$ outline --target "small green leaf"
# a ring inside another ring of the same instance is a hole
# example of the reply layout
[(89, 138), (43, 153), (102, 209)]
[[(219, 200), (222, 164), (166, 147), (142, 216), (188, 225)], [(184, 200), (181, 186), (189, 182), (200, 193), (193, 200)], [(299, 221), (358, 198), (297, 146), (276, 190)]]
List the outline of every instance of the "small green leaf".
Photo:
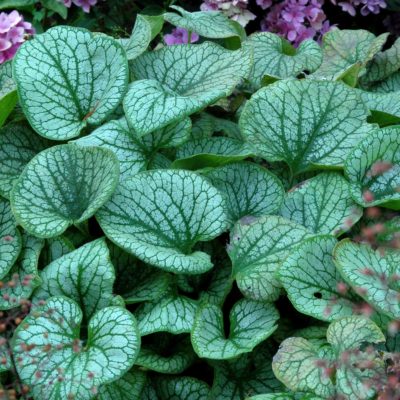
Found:
[(151, 25), (143, 15), (137, 14), (135, 24), (129, 39), (120, 39), (120, 42), (125, 50), (128, 60), (132, 60), (134, 59), (146, 51), (152, 39), (152, 32)]
[(17, 224), (13, 215), (9, 202), (1, 197), (0, 198), (0, 279), (4, 277), (15, 263), (21, 251), (22, 246), (20, 233), (17, 228)]
[(357, 64), (360, 66), (359, 72), (365, 73), (365, 66), (381, 49), (387, 38), (388, 34), (383, 34), (377, 37), (373, 34), (365, 30), (344, 30), (334, 29), (324, 35), (322, 44), (323, 56), (323, 61), (321, 66), (312, 76), (318, 79), (327, 79), (334, 80), (338, 78), (350, 67)]
[(282, 216), (304, 226), (312, 232), (320, 234), (330, 234), (339, 236), (351, 228), (362, 216), (362, 209), (352, 200), (349, 183), (340, 175), (335, 173), (322, 173), (298, 185), (287, 194), (280, 211)]
[(349, 240), (344, 240), (336, 246), (334, 253), (334, 260), (336, 265), (344, 279), (367, 301), (380, 311), (390, 317), (396, 319), (400, 319), (400, 305), (399, 301), (400, 289), (398, 278), (400, 274), (400, 258), (398, 252), (386, 252), (386, 254), (382, 254), (377, 250), (373, 250), (368, 244), (358, 244), (354, 243)]
[(233, 265), (233, 273), (239, 288), (245, 297), (256, 300), (273, 301), (278, 298), (281, 286), (275, 275), (279, 267), (288, 255), (305, 239), (314, 236), (312, 233), (302, 226), (278, 216), (266, 216), (247, 223), (246, 221), (241, 221), (237, 223), (231, 235), (230, 243), (228, 246), (228, 253)]
[(342, 168), (346, 157), (354, 146), (371, 131), (366, 122), (368, 111), (360, 100), (357, 93), (340, 83), (305, 80), (293, 81), (280, 81), (258, 91), (247, 103), (240, 117), (240, 126), (242, 133), (253, 147), (257, 154), (269, 161), (285, 161), (289, 166), (293, 175), (320, 167), (331, 168)]
[(128, 121), (139, 135), (143, 135), (164, 127), (169, 124), (181, 119), (231, 94), (234, 89), (249, 72), (251, 65), (250, 53), (242, 50), (230, 51), (210, 42), (206, 42), (200, 45), (167, 46), (157, 51), (145, 53), (132, 62), (132, 67), (137, 81), (131, 84), (130, 88), (124, 100), (124, 108)]
[(51, 142), (34, 134), (32, 130), (25, 124), (21, 123), (17, 124), (9, 124), (0, 131), (0, 194), (8, 198), (15, 180), (19, 177), (27, 163), (37, 154), (51, 145)]
[(13, 110), (17, 103), (18, 99), (15, 82), (12, 77), (12, 62), (8, 61), (0, 66), (0, 127), (2, 126), (10, 114)]
[[(52, 297), (42, 306), (33, 310), (16, 331), (13, 338), (13, 350), (15, 357), (21, 360), (16, 367), (21, 380), (32, 388), (33, 398), (47, 400), (62, 400), (70, 398), (78, 398), (82, 400), (87, 400), (91, 399), (99, 386), (113, 381), (121, 377), (132, 367), (138, 353), (140, 344), (140, 338), (135, 319), (129, 312), (119, 307), (110, 307), (104, 308), (95, 314), (89, 322), (87, 341), (79, 336), (82, 319), (82, 313), (75, 301), (62, 297)], [(39, 371), (37, 365), (41, 366)]]
[(111, 305), (113, 286), (115, 275), (114, 268), (110, 261), (109, 251), (103, 238), (88, 243), (78, 249), (71, 252), (57, 259), (47, 266), (41, 273), (42, 284), (38, 290), (34, 293), (34, 302), (47, 299), (53, 296), (65, 296), (77, 302), (83, 313), (83, 320), (86, 321), (90, 319), (94, 313), (110, 305)]
[(61, 235), (71, 224), (78, 224), (90, 218), (111, 196), (118, 182), (119, 170), (118, 160), (110, 150), (94, 147), (86, 148), (73, 145), (59, 145), (43, 151), (31, 160), (15, 183), (11, 196), (12, 207), (17, 220), (27, 231), (39, 237), (49, 238)]
[(220, 235), (227, 228), (227, 221), (224, 201), (218, 191), (203, 178), (193, 172), (172, 170), (160, 170), (141, 173), (126, 181), (121, 183), (112, 199), (96, 214), (97, 218), (106, 235), (114, 242), (127, 251), (135, 255), (145, 262), (171, 272), (195, 274), (205, 272), (213, 267), (208, 255), (199, 251), (191, 252), (196, 242), (210, 240)]
[(239, 161), (252, 156), (254, 151), (242, 141), (236, 139), (224, 137), (209, 137), (211, 138), (194, 139), (184, 144), (178, 149), (176, 154), (177, 160), (173, 161), (172, 168), (195, 170), (210, 167), (218, 167), (232, 162)]
[(46, 8), (58, 14), (64, 19), (66, 19), (68, 15), (68, 8), (61, 2), (57, 0), (41, 0), (41, 4)]
[(230, 332), (228, 337), (225, 337), (224, 330), (223, 314), (220, 308), (214, 305), (204, 305), (197, 311), (195, 320), (191, 334), (191, 339), (193, 347), (196, 353), (202, 358), (222, 360), (236, 357), (241, 354), (251, 352), (256, 346), (267, 338), (275, 331), (277, 327), (276, 323), (279, 318), (279, 314), (273, 305), (271, 304), (242, 299), (234, 305), (229, 314), (230, 324)]
[(333, 383), (329, 377), (325, 375), (323, 368), (318, 367), (318, 362), (324, 359), (328, 359), (332, 356), (324, 347), (319, 348), (304, 338), (296, 337), (290, 337), (282, 342), (277, 353), (274, 357), (272, 363), (272, 367), (276, 377), (286, 385), (291, 391), (297, 391), (312, 392), (324, 398), (329, 398), (334, 396), (335, 392), (335, 388)]
[(167, 332), (173, 334), (189, 333), (193, 325), (197, 306), (197, 302), (185, 296), (176, 295), (171, 293), (160, 299), (155, 301), (143, 303), (135, 312), (141, 336), (145, 336), (153, 333), (162, 332)]
[(242, 40), (246, 37), (245, 31), (240, 24), (235, 21), (228, 18), (224, 13), (215, 11), (200, 11), (191, 13), (178, 6), (172, 5), (171, 8), (178, 12), (168, 12), (164, 14), (164, 19), (171, 24), (177, 27), (182, 27), (189, 31), (194, 32), (205, 38), (219, 39), (224, 38), (236, 37)]
[(85, 29), (66, 26), (57, 26), (23, 44), (14, 59), (13, 67), (21, 105), (32, 127), (42, 136), (56, 140), (66, 140), (76, 137), (87, 124), (100, 124), (114, 111), (121, 101), (127, 89), (128, 79), (128, 65), (123, 48), (113, 39), (104, 35), (94, 35)]
[(388, 94), (392, 92), (396, 92), (400, 90), (400, 72), (395, 72), (387, 78), (386, 79), (375, 84), (369, 88), (372, 92), (383, 93), (384, 93)]
[(50, 263), (63, 256), (75, 250), (75, 246), (69, 239), (64, 236), (59, 236), (55, 238), (47, 239), (45, 246), (40, 256), (40, 265), (45, 266), (49, 265)]
[(185, 370), (192, 364), (196, 357), (191, 345), (190, 339), (188, 335), (182, 339), (181, 335), (175, 336), (167, 336), (167, 340), (162, 340), (159, 335), (156, 334), (152, 345), (144, 345), (141, 349), (135, 364), (143, 368), (160, 373), (167, 374), (177, 374), (181, 373)]
[(243, 45), (252, 49), (254, 54), (254, 65), (249, 80), (256, 89), (260, 88), (263, 77), (267, 75), (273, 77), (280, 79), (295, 77), (304, 71), (311, 72), (315, 71), (320, 65), (322, 61), (322, 53), (319, 45), (312, 40), (305, 40), (301, 42), (298, 48), (294, 48), (288, 41), (273, 33), (269, 32), (262, 32), (251, 35)]
[(355, 294), (339, 292), (338, 284), (342, 282), (342, 278), (333, 261), (333, 249), (337, 242), (336, 239), (330, 236), (318, 236), (307, 240), (298, 246), (296, 251), (289, 255), (282, 265), (279, 270), (279, 280), (287, 292), (288, 297), (296, 309), (302, 313), (326, 321), (332, 321), (338, 318), (353, 314), (354, 302), (356, 298)]
[(351, 183), (351, 187), (352, 195), (355, 201), (365, 207), (369, 207), (379, 205), (390, 208), (396, 209), (400, 209), (400, 127), (387, 127), (374, 132), (359, 143), (350, 153), (346, 161), (345, 170), (347, 176)]
[(130, 398), (133, 399), (140, 399), (146, 382), (146, 376), (144, 372), (137, 369), (132, 369), (123, 376), (117, 380), (105, 385), (102, 385), (98, 390), (98, 394), (95, 400), (126, 400)]
[(0, 290), (0, 310), (8, 310), (20, 306), (21, 301), (25, 301), (29, 299), (34, 289), (41, 284), (38, 274), (38, 264), (39, 256), (44, 244), (43, 240), (37, 238), (29, 235), (24, 232), (22, 235), (22, 249), (17, 260), (13, 265), (6, 275), (1, 278), (3, 284)]

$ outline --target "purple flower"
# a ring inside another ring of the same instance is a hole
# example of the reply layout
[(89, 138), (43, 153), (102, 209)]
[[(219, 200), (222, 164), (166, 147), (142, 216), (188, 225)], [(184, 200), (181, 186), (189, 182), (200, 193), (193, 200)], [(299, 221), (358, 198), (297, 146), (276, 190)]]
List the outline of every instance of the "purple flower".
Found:
[(14, 10), (8, 14), (4, 12), (0, 13), (0, 65), (13, 57), (20, 46), (25, 40), (27, 35), (31, 35), (35, 33), (35, 31), (31, 24), (32, 23), (25, 22), (22, 15), (18, 13), (18, 11)]
[(72, 5), (73, 4), (77, 6), (82, 8), (84, 12), (89, 13), (90, 11), (90, 7), (96, 5), (98, 0), (58, 0), (61, 2), (67, 7), (70, 8)]
[[(338, 4), (344, 12), (346, 12), (352, 16), (356, 16), (357, 8), (360, 7), (359, 10), (361, 15), (365, 16), (371, 13), (374, 14), (378, 14), (382, 9), (387, 7), (385, 0), (348, 0), (344, 2), (339, 2)], [(331, 0), (332, 3), (336, 5), (336, 0)]]
[(257, 5), (261, 7), (264, 11), (265, 10), (271, 7), (272, 5), (272, 0), (256, 0)]
[[(173, 29), (171, 33), (169, 34), (164, 35), (164, 39), (165, 43), (169, 46), (171, 45), (186, 44), (189, 42), (189, 33), (186, 29), (177, 27), (177, 28)], [(191, 43), (195, 43), (199, 40), (199, 36), (197, 33), (193, 32), (191, 34)]]

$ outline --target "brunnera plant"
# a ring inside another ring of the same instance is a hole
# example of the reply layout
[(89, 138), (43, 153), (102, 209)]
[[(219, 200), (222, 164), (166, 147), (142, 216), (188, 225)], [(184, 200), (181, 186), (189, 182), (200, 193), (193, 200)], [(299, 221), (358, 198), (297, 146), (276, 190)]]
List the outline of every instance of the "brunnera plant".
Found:
[[(333, 30), (325, 35), (321, 46), (309, 39), (296, 48), (272, 33), (258, 33), (247, 38), (242, 28), (219, 13), (188, 13), (176, 7), (158, 19), (138, 15), (130, 38), (116, 38), (68, 26), (57, 26), (23, 44), (13, 61), (0, 68), (0, 168), (0, 397), (42, 400), (140, 399), (157, 400), (398, 399), (400, 395), (400, 239), (399, 235), (400, 181), (400, 112), (398, 104), (400, 56), (395, 47), (381, 50), (387, 38), (362, 31)], [(202, 36), (199, 44), (156, 46), (163, 19)]]

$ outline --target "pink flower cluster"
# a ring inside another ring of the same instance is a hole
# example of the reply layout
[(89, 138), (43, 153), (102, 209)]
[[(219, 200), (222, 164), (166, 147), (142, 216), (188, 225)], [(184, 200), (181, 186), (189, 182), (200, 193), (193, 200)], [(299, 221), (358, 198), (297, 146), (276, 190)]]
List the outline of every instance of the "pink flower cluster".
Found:
[(22, 15), (18, 13), (18, 11), (14, 10), (8, 14), (4, 12), (0, 13), (0, 65), (13, 57), (20, 46), (26, 39), (27, 35), (31, 35), (35, 33), (35, 31), (31, 23), (25, 22)]
[(77, 6), (82, 8), (84, 12), (89, 13), (90, 11), (90, 7), (96, 5), (98, 0), (61, 0), (61, 2), (63, 2), (66, 7), (70, 8), (72, 5), (73, 4)]
[(274, 4), (262, 22), (261, 26), (262, 30), (276, 33), (286, 38), (296, 46), (304, 40), (311, 38), (318, 38), (330, 29), (330, 25), (322, 8), (323, 0), (287, 0), (280, 3)]
[[(164, 40), (167, 46), (173, 45), (184, 44), (190, 43), (189, 42), (189, 33), (186, 29), (178, 27), (173, 29), (171, 33), (169, 34), (164, 35)], [(197, 42), (199, 40), (199, 36), (197, 33), (193, 32), (191, 34), (191, 38), (190, 42), (193, 43)]]
[(244, 27), (249, 23), (249, 21), (253, 20), (257, 17), (247, 9), (248, 5), (248, 0), (204, 0), (200, 8), (203, 11), (221, 11), (231, 19), (236, 21)]
[(333, 4), (340, 6), (343, 11), (346, 12), (352, 16), (356, 16), (356, 8), (360, 6), (360, 11), (361, 15), (365, 16), (371, 13), (374, 14), (378, 14), (382, 8), (386, 8), (386, 4), (385, 0), (355, 0), (341, 1), (337, 3), (336, 0), (331, 0)]

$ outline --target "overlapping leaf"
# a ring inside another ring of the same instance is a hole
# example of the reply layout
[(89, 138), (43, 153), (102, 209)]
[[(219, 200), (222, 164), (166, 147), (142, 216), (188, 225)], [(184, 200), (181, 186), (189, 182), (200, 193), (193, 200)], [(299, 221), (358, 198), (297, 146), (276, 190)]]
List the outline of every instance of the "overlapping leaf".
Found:
[(76, 137), (87, 124), (99, 124), (114, 111), (121, 101), (127, 89), (128, 79), (128, 65), (125, 53), (121, 45), (111, 38), (104, 35), (94, 35), (85, 29), (65, 26), (57, 26), (23, 44), (15, 57), (13, 67), (21, 105), (27, 118), (36, 132), (45, 137), (56, 140), (65, 140)]
[(258, 155), (270, 161), (285, 161), (289, 166), (293, 175), (318, 167), (339, 168), (343, 167), (345, 159), (353, 147), (371, 131), (366, 124), (368, 112), (356, 93), (342, 84), (331, 82), (322, 82), (307, 80), (300, 81), (281, 81), (260, 90), (248, 101), (241, 115), (240, 126), (242, 133), (253, 147)]
[(183, 118), (215, 102), (221, 98), (229, 95), (239, 83), (249, 72), (251, 65), (250, 53), (242, 50), (230, 51), (210, 42), (199, 45), (192, 45), (170, 46), (154, 52), (146, 53), (132, 61), (132, 69), (135, 76), (138, 80), (131, 85), (127, 95), (124, 100), (124, 109), (129, 122), (138, 134), (142, 135), (154, 131)]
[(197, 251), (193, 252), (193, 247), (196, 242), (210, 240), (222, 233), (227, 228), (227, 220), (224, 201), (218, 191), (203, 178), (194, 173), (185, 171), (160, 170), (141, 173), (130, 179), (120, 184), (114, 196), (97, 214), (97, 218), (106, 235), (113, 241), (126, 250), (148, 263), (171, 272), (195, 274), (208, 271), (212, 266), (209, 256), (203, 252)]
[(43, 151), (31, 160), (15, 183), (11, 196), (12, 207), (17, 220), (27, 231), (39, 237), (51, 238), (60, 235), (72, 224), (79, 224), (91, 217), (111, 196), (114, 191), (119, 179), (119, 166), (117, 158), (110, 150), (94, 147), (86, 148), (73, 145), (59, 145)]
[(0, 127), (3, 125), (9, 115), (13, 110), (17, 103), (18, 99), (15, 82), (12, 77), (12, 62), (8, 61), (0, 66)]
[(334, 173), (322, 173), (313, 178), (301, 183), (288, 192), (280, 211), (281, 215), (304, 226), (314, 233), (340, 235), (350, 229), (362, 216), (362, 209), (353, 200), (351, 196), (350, 185), (341, 175)]
[(361, 142), (353, 150), (348, 156), (345, 167), (345, 172), (351, 183), (351, 189), (354, 200), (365, 207), (380, 205), (396, 209), (400, 209), (400, 129), (397, 127), (389, 127), (375, 131)]
[[(13, 342), (13, 351), (16, 357), (21, 357), (21, 361), (17, 365), (17, 369), (22, 381), (30, 386), (36, 399), (51, 400), (61, 400), (78, 397), (83, 400), (93, 399), (93, 393), (99, 386), (113, 381), (124, 375), (132, 366), (138, 353), (140, 344), (140, 338), (135, 319), (128, 311), (118, 307), (110, 307), (104, 308), (95, 314), (89, 322), (87, 341), (80, 337), (80, 328), (82, 320), (82, 313), (75, 301), (62, 297), (51, 297), (45, 305), (36, 309), (25, 319), (23, 324), (15, 331)], [(41, 366), (39, 371), (37, 365)]]

